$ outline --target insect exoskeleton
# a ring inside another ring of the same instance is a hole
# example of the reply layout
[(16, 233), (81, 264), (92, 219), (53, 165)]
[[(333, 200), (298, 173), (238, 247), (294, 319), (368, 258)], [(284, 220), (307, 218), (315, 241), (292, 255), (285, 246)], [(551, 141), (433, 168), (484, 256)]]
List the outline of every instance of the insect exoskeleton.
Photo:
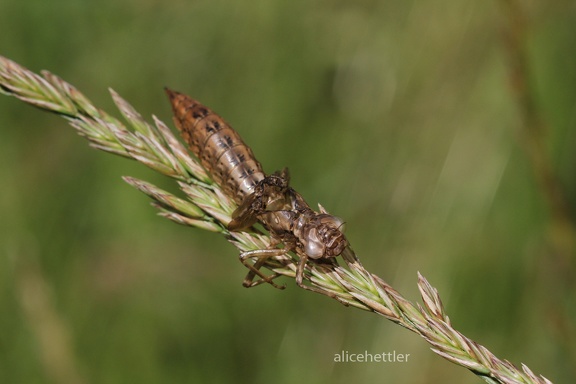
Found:
[(348, 245), (348, 243), (342, 231), (343, 225), (342, 219), (326, 213), (316, 213), (310, 209), (303, 211), (291, 211), (285, 210), (264, 212), (260, 217), (272, 234), (284, 242), (293, 243), (296, 251), (302, 256), (306, 256), (313, 259), (332, 258), (341, 254)]
[(237, 204), (241, 204), (247, 196), (253, 193), (256, 186), (265, 176), (260, 163), (255, 158), (252, 151), (242, 140), (238, 133), (223, 119), (204, 105), (186, 95), (176, 92), (166, 88), (173, 110), (175, 123), (185, 141), (207, 171), (211, 174), (214, 179)]

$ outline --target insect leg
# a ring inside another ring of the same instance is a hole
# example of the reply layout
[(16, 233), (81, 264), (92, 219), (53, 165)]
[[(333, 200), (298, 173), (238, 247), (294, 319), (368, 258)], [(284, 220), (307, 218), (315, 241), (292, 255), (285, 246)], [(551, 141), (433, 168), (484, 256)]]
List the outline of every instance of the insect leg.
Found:
[(308, 260), (308, 257), (304, 252), (300, 257), (299, 263), (297, 267), (296, 274), (296, 281), (297, 285), (303, 288), (307, 289), (307, 288), (303, 283), (304, 268)]
[[(284, 289), (286, 286), (280, 286), (274, 283), (272, 280), (281, 275), (276, 273), (267, 277), (260, 269), (267, 259), (271, 257), (284, 255), (287, 251), (284, 249), (273, 248), (275, 249), (264, 249), (247, 251), (240, 254), (240, 260), (250, 271), (246, 276), (243, 282), (243, 286), (248, 287), (253, 287), (263, 283), (267, 283), (279, 289)], [(249, 264), (249, 258), (257, 256), (257, 261), (253, 264)], [(259, 281), (254, 281), (255, 276), (261, 277)]]

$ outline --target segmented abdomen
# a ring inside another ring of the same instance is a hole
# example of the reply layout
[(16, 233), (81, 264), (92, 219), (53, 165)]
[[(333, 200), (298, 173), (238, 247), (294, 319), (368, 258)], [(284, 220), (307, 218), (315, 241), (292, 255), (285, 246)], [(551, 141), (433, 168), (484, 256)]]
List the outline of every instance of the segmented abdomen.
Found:
[(186, 95), (165, 88), (172, 105), (175, 123), (184, 139), (205, 168), (230, 197), (234, 198), (237, 204), (241, 204), (245, 197), (253, 192), (255, 185), (265, 177), (261, 165), (255, 158), (250, 148), (244, 143), (240, 137), (223, 119), (208, 108)]

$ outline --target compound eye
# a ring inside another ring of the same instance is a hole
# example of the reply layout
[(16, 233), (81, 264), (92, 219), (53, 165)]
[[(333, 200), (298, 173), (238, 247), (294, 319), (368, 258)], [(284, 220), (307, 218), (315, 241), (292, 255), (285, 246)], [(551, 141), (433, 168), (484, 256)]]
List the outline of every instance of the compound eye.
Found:
[(316, 259), (321, 257), (324, 255), (325, 245), (321, 241), (318, 236), (317, 230), (314, 228), (308, 232), (306, 238), (305, 251), (307, 255), (311, 258)]
[(305, 251), (307, 255), (311, 258), (316, 259), (322, 257), (324, 253), (324, 245), (320, 242), (316, 240), (306, 242)]

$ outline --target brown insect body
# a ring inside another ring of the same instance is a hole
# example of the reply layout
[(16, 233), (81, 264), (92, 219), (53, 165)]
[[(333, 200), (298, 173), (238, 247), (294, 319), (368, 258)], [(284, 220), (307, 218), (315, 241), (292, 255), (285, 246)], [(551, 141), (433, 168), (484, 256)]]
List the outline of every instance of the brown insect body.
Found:
[(267, 224), (267, 228), (278, 238), (284, 243), (286, 248), (294, 249), (303, 258), (303, 254), (312, 259), (318, 259), (323, 258), (327, 259), (339, 256), (348, 244), (344, 234), (340, 231), (343, 224), (342, 220), (336, 217), (326, 213), (317, 213), (310, 209), (300, 211), (287, 211), (289, 210), (267, 211), (259, 216)]
[[(278, 288), (271, 280), (279, 275), (265, 276), (258, 270), (262, 261), (270, 257), (283, 255), (294, 250), (300, 258), (296, 271), (296, 283), (302, 288), (321, 293), (318, 289), (312, 286), (308, 286), (303, 283), (304, 268), (309, 259), (325, 262), (335, 263), (334, 259), (341, 254), (347, 248), (349, 244), (342, 231), (343, 227), (343, 221), (337, 217), (329, 214), (320, 206), (321, 213), (314, 212), (297, 192), (288, 186), (286, 193), (284, 203), (288, 205), (288, 209), (266, 210), (258, 215), (258, 219), (269, 231), (272, 238), (271, 249), (250, 251), (242, 253), (240, 257), (242, 261), (251, 271), (244, 280), (244, 286), (251, 287), (266, 281)], [(253, 265), (248, 264), (248, 258), (257, 257), (257, 262)], [(279, 243), (284, 243), (284, 249), (273, 248)], [(258, 275), (262, 280), (254, 282), (254, 275)]]
[(276, 172), (274, 174), (267, 176), (257, 184), (252, 194), (248, 195), (233, 213), (232, 220), (228, 225), (229, 230), (237, 231), (248, 228), (260, 219), (266, 227), (266, 222), (261, 220), (260, 215), (266, 211), (277, 210), (292, 209), (293, 205), (288, 193), (291, 189), (288, 185), (289, 181), (286, 169), (282, 173)]
[(241, 204), (247, 196), (252, 194), (257, 184), (265, 178), (261, 165), (255, 158), (251, 150), (242, 140), (236, 131), (231, 128), (222, 118), (203, 105), (186, 95), (167, 89), (166, 90), (172, 104), (175, 124), (189, 147), (202, 163), (203, 167), (209, 171), (214, 179), (237, 204)]
[[(259, 220), (269, 231), (273, 241), (270, 248), (245, 252), (241, 254), (241, 260), (251, 270), (244, 282), (244, 286), (253, 286), (265, 281), (281, 289), (272, 280), (278, 275), (266, 276), (259, 270), (263, 261), (269, 257), (283, 255), (290, 251), (295, 251), (301, 257), (296, 274), (296, 280), (299, 286), (313, 291), (317, 289), (302, 284), (304, 267), (308, 259), (332, 259), (341, 254), (349, 244), (341, 230), (343, 225), (342, 220), (329, 214), (320, 206), (320, 213), (315, 212), (297, 192), (289, 186), (288, 169), (266, 176), (260, 164), (255, 158), (252, 151), (223, 119), (206, 107), (186, 95), (166, 89), (173, 108), (175, 124), (191, 149), (214, 179), (239, 206), (232, 215), (228, 228), (235, 231), (249, 228)], [(257, 257), (258, 261), (253, 266), (247, 262), (250, 257)], [(283, 243), (285, 248), (274, 248), (278, 243)], [(254, 275), (258, 275), (262, 280), (254, 282)]]

